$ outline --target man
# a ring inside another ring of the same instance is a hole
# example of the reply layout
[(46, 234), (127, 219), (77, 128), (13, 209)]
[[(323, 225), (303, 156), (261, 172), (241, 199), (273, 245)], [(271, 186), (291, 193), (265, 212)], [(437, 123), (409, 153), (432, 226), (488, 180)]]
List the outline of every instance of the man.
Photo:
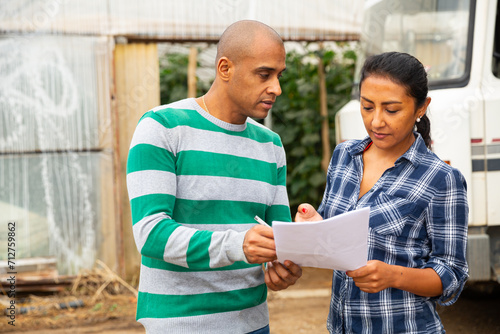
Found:
[[(281, 91), (279, 78), (285, 69), (285, 50), (282, 40), (272, 28), (255, 21), (239, 21), (228, 27), (221, 37), (217, 48), (215, 81), (207, 94), (201, 97), (182, 100), (147, 112), (140, 120), (132, 140), (127, 167), (127, 181), (132, 213), (134, 237), (142, 258), (137, 317), (149, 333), (269, 333), (266, 284), (272, 290), (283, 289), (294, 283), (303, 274), (300, 267), (288, 261), (283, 264), (277, 263), (272, 228), (257, 224), (253, 218), (257, 215), (268, 221), (291, 221), (285, 184), (286, 174), (285, 153), (279, 136), (250, 118), (265, 118)], [(269, 262), (265, 274), (260, 264)]]

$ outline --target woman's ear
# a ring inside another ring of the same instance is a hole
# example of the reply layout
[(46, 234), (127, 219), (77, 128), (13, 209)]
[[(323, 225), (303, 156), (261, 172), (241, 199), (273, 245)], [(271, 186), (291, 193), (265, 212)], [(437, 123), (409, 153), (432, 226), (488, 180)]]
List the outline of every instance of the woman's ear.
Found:
[(423, 105), (419, 108), (418, 112), (419, 118), (423, 117), (426, 113), (428, 107), (431, 101), (431, 98), (429, 97), (427, 97)]
[(431, 99), (432, 98), (428, 97), (427, 96), (426, 101), (424, 105), (424, 114), (428, 108), (429, 105), (431, 101)]

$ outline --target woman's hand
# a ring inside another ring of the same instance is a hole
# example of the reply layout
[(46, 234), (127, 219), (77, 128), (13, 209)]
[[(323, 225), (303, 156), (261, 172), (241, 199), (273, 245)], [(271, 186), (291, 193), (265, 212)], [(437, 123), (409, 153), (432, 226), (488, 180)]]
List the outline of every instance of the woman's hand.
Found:
[(394, 271), (393, 266), (377, 260), (368, 261), (367, 265), (352, 271), (347, 271), (346, 275), (352, 278), (356, 286), (362, 291), (369, 293), (376, 293), (390, 287), (394, 286)]
[(420, 296), (431, 297), (442, 295), (442, 284), (441, 279), (435, 271), (431, 268), (409, 268), (401, 266), (387, 264), (377, 260), (370, 260), (367, 265), (355, 270), (346, 272), (346, 275), (352, 278), (356, 286), (362, 291), (369, 293), (376, 293), (381, 291), (390, 287), (410, 292)]
[(295, 222), (316, 221), (320, 221), (324, 219), (317, 212), (312, 205), (305, 203), (299, 205), (298, 210), (295, 216)]

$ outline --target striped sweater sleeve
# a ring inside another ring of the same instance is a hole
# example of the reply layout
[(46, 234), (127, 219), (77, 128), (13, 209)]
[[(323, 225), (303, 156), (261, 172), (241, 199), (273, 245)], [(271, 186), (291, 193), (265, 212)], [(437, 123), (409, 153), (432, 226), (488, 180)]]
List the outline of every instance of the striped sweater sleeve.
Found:
[(242, 244), (246, 231), (238, 232), (230, 229), (223, 231), (209, 231), (183, 226), (173, 219), (173, 210), (176, 202), (177, 182), (174, 145), (163, 125), (154, 119), (154, 113), (148, 112), (140, 121), (132, 138), (127, 164), (127, 185), (132, 212), (133, 232), (137, 248), (143, 256), (159, 259), (172, 264), (196, 270), (203, 270), (230, 265), (237, 261), (247, 261), (242, 249)]
[(278, 221), (291, 222), (291, 212), (290, 214), (288, 195), (286, 187), (286, 175), (287, 173), (285, 152), (283, 147), (279, 141), (280, 146), (275, 146), (276, 154), (278, 158), (277, 169), (277, 188), (274, 199), (272, 204), (267, 211), (265, 218), (267, 222), (271, 223), (274, 221)]

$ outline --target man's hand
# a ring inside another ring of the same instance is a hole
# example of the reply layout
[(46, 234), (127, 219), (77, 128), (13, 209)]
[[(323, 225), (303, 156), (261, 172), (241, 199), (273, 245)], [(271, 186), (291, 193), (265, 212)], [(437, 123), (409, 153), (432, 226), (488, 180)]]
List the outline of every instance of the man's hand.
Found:
[(260, 225), (254, 225), (245, 235), (243, 246), (243, 250), (248, 262), (251, 263), (263, 263), (276, 260), (277, 258), (276, 254), (276, 250), (273, 231), (271, 227), (264, 226)]
[(298, 210), (295, 217), (295, 222), (316, 221), (320, 221), (324, 219), (317, 212), (312, 205), (305, 203), (299, 205)]
[(302, 275), (302, 271), (301, 267), (291, 261), (287, 260), (282, 264), (277, 261), (269, 262), (265, 271), (265, 281), (267, 286), (270, 290), (277, 291), (285, 289), (290, 286), (295, 284), (295, 283)]

